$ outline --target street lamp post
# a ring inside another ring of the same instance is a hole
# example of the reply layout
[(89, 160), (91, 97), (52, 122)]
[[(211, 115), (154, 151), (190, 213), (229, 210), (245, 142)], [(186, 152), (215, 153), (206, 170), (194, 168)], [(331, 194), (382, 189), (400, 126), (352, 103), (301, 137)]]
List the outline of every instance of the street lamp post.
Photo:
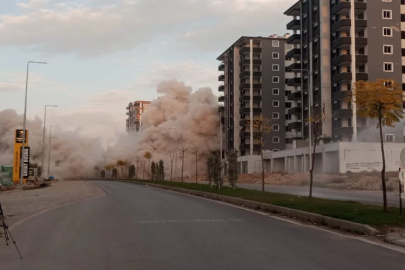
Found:
[[(27, 61), (27, 65), (26, 84), (24, 109), (23, 128), (22, 145), (20, 165), (21, 167), (22, 168), (24, 159), (23, 158), (25, 150), (26, 136), (26, 119), (27, 101), (28, 83), (29, 67), (30, 63), (41, 64), (48, 64), (44, 62)], [(20, 184), (23, 184), (23, 176), (22, 169), (20, 171)]]
[(42, 153), (41, 171), (41, 177), (43, 177), (44, 171), (44, 164), (45, 146), (45, 141), (46, 123), (46, 119), (47, 107), (59, 107), (56, 105), (45, 105), (44, 119), (43, 136)]
[(178, 144), (178, 139), (177, 132), (177, 128), (168, 128), (170, 129), (174, 129), (176, 132), (176, 144), (175, 159), (175, 179), (177, 179), (177, 160)]
[(51, 125), (50, 128), (49, 144), (48, 155), (48, 178), (50, 175), (50, 168), (51, 152), (51, 144), (52, 138), (56, 138), (57, 137), (52, 137), (52, 127), (58, 127), (58, 125)]

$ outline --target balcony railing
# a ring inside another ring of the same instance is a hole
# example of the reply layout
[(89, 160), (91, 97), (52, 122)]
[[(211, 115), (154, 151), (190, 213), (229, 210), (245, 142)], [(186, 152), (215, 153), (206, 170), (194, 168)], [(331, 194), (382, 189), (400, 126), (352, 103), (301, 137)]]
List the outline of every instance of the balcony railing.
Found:
[(296, 92), (292, 93), (289, 95), (287, 97), (288, 100), (294, 100), (292, 101), (297, 100), (301, 100), (301, 92)]
[(286, 57), (289, 58), (297, 58), (297, 59), (301, 57), (301, 49), (299, 48), (294, 48), (287, 52)]
[[(352, 4), (348, 1), (341, 1), (341, 2), (334, 6), (331, 11), (332, 14), (339, 14), (350, 15), (351, 5)], [(356, 0), (355, 5), (355, 10), (356, 14), (358, 14), (364, 12), (367, 8), (367, 3), (361, 2), (357, 2)]]
[[(241, 73), (240, 71), (240, 76), (239, 76), (240, 78), (245, 77), (250, 77), (250, 73), (251, 75), (250, 71), (242, 71)], [(254, 71), (253, 73), (253, 77), (260, 77), (262, 76), (262, 72), (258, 71)]]
[[(250, 84), (248, 83), (242, 83), (239, 88), (241, 89), (239, 90), (246, 90), (250, 89)], [(253, 84), (253, 89), (261, 89), (262, 85), (263, 84)]]
[[(243, 47), (241, 48), (239, 53), (241, 54), (246, 53), (250, 53), (251, 49), (251, 47)], [(262, 51), (263, 50), (259, 47), (253, 47), (252, 50), (253, 48), (253, 53), (261, 53)]]
[(292, 35), (287, 39), (287, 43), (290, 44), (299, 44), (301, 41), (301, 35), (299, 34), (294, 34)]
[[(349, 54), (342, 54), (344, 55), (340, 55), (332, 59), (332, 64), (333, 66), (338, 65), (350, 64), (351, 62), (351, 55)], [(367, 55), (356, 55), (356, 63), (358, 63), (362, 64), (367, 62), (368, 60), (368, 59)]]
[(220, 75), (218, 78), (219, 81), (224, 81), (225, 79), (225, 75)]
[(288, 86), (297, 86), (301, 84), (301, 78), (297, 78), (299, 77), (295, 78), (287, 79), (286, 82)]
[(224, 102), (225, 101), (225, 97), (223, 96), (219, 96), (218, 98), (218, 102)]
[[(243, 114), (249, 114), (250, 112), (250, 108), (240, 108), (240, 113)], [(253, 113), (257, 114), (258, 113), (262, 113), (262, 109), (260, 108), (253, 108)]]
[(222, 63), (218, 66), (218, 71), (224, 71), (225, 67), (225, 65), (226, 64)]
[(302, 112), (302, 108), (300, 107), (296, 107), (288, 109), (288, 114), (294, 115), (301, 114)]
[[(244, 58), (246, 59), (241, 59), (239, 63), (240, 66), (246, 65), (250, 65), (250, 59), (248, 59)], [(261, 59), (253, 59), (253, 65), (261, 65), (262, 63)]]
[[(243, 95), (239, 97), (239, 101), (242, 102), (250, 101), (250, 95)], [(260, 96), (254, 95), (253, 97), (253, 101), (261, 101), (262, 99), (262, 97)]]
[(225, 88), (225, 86), (224, 85), (220, 85), (218, 88), (218, 91), (222, 92), (221, 91), (223, 92)]
[[(347, 72), (345, 73), (341, 73), (334, 76), (332, 78), (333, 83), (335, 83), (343, 81), (351, 81), (352, 79), (352, 74)], [(367, 81), (368, 79), (368, 74), (366, 73), (356, 73), (356, 81)]]
[(287, 24), (287, 29), (290, 30), (300, 30), (301, 26), (300, 21), (299, 19), (294, 19)]
[[(332, 45), (333, 49), (337, 48), (346, 47), (350, 47), (351, 43), (351, 37), (340, 37), (340, 38), (332, 42)], [(356, 48), (361, 48), (368, 44), (367, 38), (361, 37), (356, 37), (355, 40), (356, 44)]]

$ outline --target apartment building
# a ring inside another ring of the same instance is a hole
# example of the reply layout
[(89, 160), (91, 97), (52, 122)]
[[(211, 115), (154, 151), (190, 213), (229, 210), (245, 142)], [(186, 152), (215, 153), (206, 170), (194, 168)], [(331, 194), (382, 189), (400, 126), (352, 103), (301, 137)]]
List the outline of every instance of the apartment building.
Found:
[[(367, 131), (375, 124), (369, 120), (359, 117), (356, 108), (344, 98), (351, 93), (352, 86), (355, 81), (363, 80), (392, 79), (403, 84), (403, 73), (405, 73), (405, 39), (405, 9), (405, 0), (399, 0), (300, 0), (287, 10), (284, 14), (293, 18), (287, 25), (287, 29), (292, 30), (293, 34), (286, 41), (294, 46), (287, 54), (294, 62), (285, 69), (294, 72), (294, 81), (301, 90), (297, 86), (294, 97), (300, 98), (302, 107), (291, 109), (291, 115), (297, 116), (295, 124), (291, 124), (291, 128), (298, 132), (302, 131), (303, 138), (308, 138), (308, 127), (304, 120), (308, 118), (310, 110), (324, 105), (329, 119), (323, 127), (322, 133), (336, 141), (346, 142), (367, 141), (376, 141), (375, 133)], [(403, 129), (387, 129), (388, 141), (404, 142)]]
[[(281, 37), (274, 35), (269, 37), (250, 37), (244, 36), (239, 39), (216, 59), (221, 61), (218, 69), (222, 73), (218, 79), (222, 83), (218, 89), (222, 94), (217, 100), (224, 105), (219, 108), (221, 119), (221, 148), (224, 153), (231, 150), (237, 150), (240, 156), (258, 155), (261, 147), (260, 143), (253, 132), (253, 122), (247, 121), (257, 116), (261, 116), (271, 121), (272, 129), (270, 133), (263, 134), (264, 150), (277, 151), (286, 149), (286, 136), (293, 136), (286, 131), (286, 109), (285, 66), (286, 36)], [(289, 101), (287, 106), (291, 106)]]
[(142, 117), (143, 113), (147, 110), (151, 102), (149, 101), (135, 101), (135, 102), (128, 103), (130, 104), (125, 108), (127, 109), (126, 116), (127, 114), (126, 125), (126, 130), (128, 133), (133, 131), (137, 132), (141, 131), (142, 127)]

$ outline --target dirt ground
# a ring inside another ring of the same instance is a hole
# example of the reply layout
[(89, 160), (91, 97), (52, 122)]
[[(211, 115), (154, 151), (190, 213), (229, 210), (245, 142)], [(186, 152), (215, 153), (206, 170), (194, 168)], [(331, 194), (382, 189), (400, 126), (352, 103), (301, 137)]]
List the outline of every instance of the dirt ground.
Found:
[[(343, 190), (382, 190), (381, 177), (381, 172), (362, 172), (360, 173), (334, 174), (314, 174), (314, 186), (316, 187), (329, 188)], [(309, 173), (284, 174), (282, 173), (265, 174), (265, 183), (273, 185), (304, 186), (309, 186)], [(387, 191), (398, 191), (398, 172), (388, 172), (386, 175), (386, 181)], [(241, 174), (238, 179), (238, 183), (261, 183), (261, 173), (255, 174)], [(184, 182), (195, 182), (195, 176), (184, 176)], [(197, 178), (199, 182), (208, 180), (204, 175)], [(226, 176), (223, 182), (227, 182)], [(175, 180), (180, 182), (180, 179)]]
[(0, 191), (0, 204), (1, 202), (5, 214), (11, 222), (14, 222), (28, 214), (32, 214), (38, 212), (63, 204), (88, 198), (100, 196), (104, 194), (104, 192), (101, 188), (90, 182), (80, 181), (59, 181), (55, 182), (52, 182), (50, 186), (44, 188), (29, 190), (24, 190), (20, 185), (17, 189), (6, 191)]
[[(382, 190), (381, 177), (381, 172), (363, 172), (361, 173), (333, 174), (314, 174), (314, 186), (317, 187), (330, 188), (344, 190)], [(309, 186), (309, 173), (284, 174), (276, 173), (265, 175), (265, 183), (275, 185), (305, 186)], [(398, 172), (391, 172), (386, 174), (386, 185), (388, 191), (398, 191)], [(261, 174), (243, 174), (239, 176), (238, 183), (261, 183)]]

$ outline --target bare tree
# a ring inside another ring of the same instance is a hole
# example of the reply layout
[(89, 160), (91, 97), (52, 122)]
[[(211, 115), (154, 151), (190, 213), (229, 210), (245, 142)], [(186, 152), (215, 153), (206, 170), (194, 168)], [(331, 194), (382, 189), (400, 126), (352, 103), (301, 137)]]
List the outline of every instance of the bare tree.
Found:
[(136, 179), (138, 179), (138, 173), (139, 169), (138, 171), (138, 165), (140, 161), (140, 159), (138, 156), (136, 159), (136, 173), (135, 171), (136, 176), (135, 174)]
[(195, 174), (196, 184), (198, 184), (198, 152), (199, 154), (197, 146), (193, 146), (191, 149), (191, 153), (195, 155)]
[(185, 181), (183, 180), (184, 166), (184, 162), (185, 152), (189, 149), (184, 145), (182, 145), (179, 149), (178, 151), (181, 153), (182, 163), (181, 179), (181, 182)]
[(325, 104), (323, 104), (322, 107), (316, 107), (312, 108), (310, 117), (308, 118), (308, 122), (312, 123), (311, 124), (312, 130), (312, 141), (313, 147), (312, 152), (312, 156), (310, 172), (310, 185), (309, 196), (310, 200), (312, 199), (313, 179), (314, 164), (316, 147), (319, 143), (322, 138), (322, 131), (323, 127), (327, 121), (327, 119), (325, 111)]
[(176, 154), (175, 152), (170, 152), (168, 153), (169, 155), (171, 166), (170, 181), (172, 181), (173, 167), (173, 161)]
[(148, 176), (150, 176), (150, 164), (152, 156), (152, 154), (148, 151), (147, 150), (144, 154), (144, 158), (148, 160), (149, 161), (148, 168)]
[(227, 156), (228, 162), (228, 177), (229, 183), (234, 190), (235, 190), (236, 186), (236, 183), (238, 179), (237, 168), (237, 152), (234, 150), (233, 150), (229, 152)]
[[(272, 131), (271, 121), (265, 117), (261, 116), (255, 116), (253, 120), (253, 138), (255, 143), (259, 143), (260, 145), (261, 166), (262, 168), (262, 191), (264, 194), (265, 190), (265, 174), (264, 165), (263, 150), (264, 146), (263, 135)], [(247, 120), (248, 124), (250, 125), (250, 120)]]

